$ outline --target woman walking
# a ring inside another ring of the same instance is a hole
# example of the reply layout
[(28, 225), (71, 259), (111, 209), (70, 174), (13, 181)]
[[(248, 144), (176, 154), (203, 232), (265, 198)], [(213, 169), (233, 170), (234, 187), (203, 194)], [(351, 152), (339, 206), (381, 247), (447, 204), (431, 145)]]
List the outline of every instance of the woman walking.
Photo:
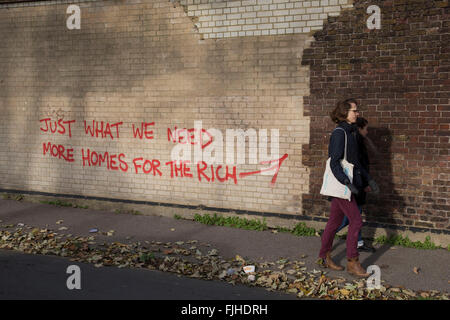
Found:
[[(355, 198), (364, 187), (363, 180), (367, 181), (372, 190), (377, 191), (378, 187), (361, 164), (359, 160), (359, 152), (356, 138), (355, 125), (359, 112), (356, 100), (352, 99), (347, 100), (338, 102), (336, 107), (330, 114), (332, 121), (338, 125), (332, 133), (329, 146), (330, 167), (333, 174), (339, 182), (347, 186), (351, 192), (351, 201), (344, 199), (333, 197), (331, 203), (330, 216), (322, 236), (322, 243), (319, 255), (319, 262), (322, 266), (337, 270), (343, 270), (344, 268), (334, 263), (331, 257), (331, 250), (336, 231), (342, 223), (344, 216), (348, 217), (349, 223), (349, 229), (346, 242), (347, 270), (350, 274), (362, 277), (367, 277), (369, 276), (359, 262), (359, 254), (357, 249), (358, 235), (362, 225), (362, 219)], [(353, 182), (351, 182), (341, 167), (340, 162), (344, 157), (345, 145), (347, 146), (347, 161), (354, 165), (353, 170)]]
[[(369, 148), (378, 158), (378, 152), (376, 148), (373, 143), (368, 136), (368, 121), (364, 118), (358, 117), (356, 121), (356, 126), (358, 130), (356, 132), (356, 138), (359, 154), (359, 161), (362, 167), (369, 173), (369, 168), (370, 164), (368, 150)], [(377, 193), (368, 185), (368, 181), (363, 178), (363, 189), (359, 190), (359, 194), (355, 197), (358, 208), (362, 215), (362, 207), (366, 202), (366, 196), (367, 192), (372, 192), (373, 190), (375, 195)], [(358, 235), (358, 240), (357, 247), (358, 251), (375, 252), (375, 248), (365, 245), (363, 238), (362, 240), (361, 229)], [(336, 230), (336, 234), (337, 233), (349, 224), (348, 218), (344, 216), (341, 226)]]

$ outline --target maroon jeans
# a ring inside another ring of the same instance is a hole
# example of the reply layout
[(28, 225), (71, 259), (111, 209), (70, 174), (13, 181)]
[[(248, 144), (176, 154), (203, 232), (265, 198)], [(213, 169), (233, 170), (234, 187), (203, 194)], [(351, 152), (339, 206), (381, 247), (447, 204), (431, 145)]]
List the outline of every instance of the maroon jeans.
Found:
[(320, 258), (325, 258), (328, 251), (331, 251), (336, 231), (340, 226), (345, 215), (349, 220), (349, 226), (346, 243), (347, 258), (355, 258), (359, 256), (357, 249), (358, 234), (362, 226), (362, 220), (361, 215), (356, 203), (354, 196), (352, 195), (351, 201), (338, 198), (333, 198), (331, 204), (330, 216), (321, 238), (322, 242), (321, 249), (319, 255)]

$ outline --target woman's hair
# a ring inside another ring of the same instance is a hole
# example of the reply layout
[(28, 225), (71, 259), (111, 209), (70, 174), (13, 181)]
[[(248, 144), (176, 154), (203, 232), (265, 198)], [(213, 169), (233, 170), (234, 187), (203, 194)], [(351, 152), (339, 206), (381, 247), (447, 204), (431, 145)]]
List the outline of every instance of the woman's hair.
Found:
[(358, 117), (356, 121), (356, 123), (357, 127), (363, 129), (367, 124), (368, 126), (368, 122), (365, 118), (361, 117)]
[(356, 103), (354, 104), (358, 105), (357, 101), (355, 99), (351, 98), (343, 101), (338, 101), (336, 106), (334, 110), (330, 113), (330, 116), (333, 122), (338, 123), (346, 120), (348, 115), (348, 111), (351, 109), (351, 103)]

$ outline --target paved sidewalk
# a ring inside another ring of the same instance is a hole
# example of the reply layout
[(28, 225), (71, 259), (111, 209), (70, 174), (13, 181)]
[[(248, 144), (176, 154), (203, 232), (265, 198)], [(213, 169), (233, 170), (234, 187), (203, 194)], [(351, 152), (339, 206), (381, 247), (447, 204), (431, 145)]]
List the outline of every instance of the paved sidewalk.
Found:
[[(276, 261), (282, 258), (304, 261), (308, 270), (319, 269), (315, 263), (320, 247), (320, 237), (299, 237), (284, 233), (273, 233), (269, 231), (252, 231), (223, 227), (205, 225), (195, 222), (164, 217), (123, 214), (85, 209), (68, 208), (10, 200), (0, 200), (0, 226), (23, 223), (24, 225), (50, 229), (59, 233), (71, 234), (75, 236), (95, 236), (97, 242), (108, 241), (117, 241), (125, 243), (152, 241), (169, 242), (197, 240), (201, 243), (209, 243), (225, 259), (233, 258), (237, 255), (257, 262)], [(423, 250), (383, 245), (378, 247), (375, 253), (361, 253), (360, 260), (365, 269), (370, 265), (378, 265), (381, 269), (381, 279), (391, 286), (417, 290), (436, 290), (449, 293), (450, 281), (450, 252), (444, 249), (430, 250)], [(336, 239), (333, 252), (334, 260), (343, 266), (346, 266), (345, 249), (345, 241)], [(339, 272), (326, 270), (330, 276), (341, 277), (351, 280), (357, 279), (343, 271)], [(105, 236), (100, 233), (114, 230), (113, 236)], [(93, 234), (88, 232), (93, 228), (98, 228), (100, 232)], [(65, 231), (57, 231), (62, 227), (67, 227)], [(420, 269), (418, 274), (414, 273), (414, 268)], [(63, 220), (59, 225), (55, 222)]]

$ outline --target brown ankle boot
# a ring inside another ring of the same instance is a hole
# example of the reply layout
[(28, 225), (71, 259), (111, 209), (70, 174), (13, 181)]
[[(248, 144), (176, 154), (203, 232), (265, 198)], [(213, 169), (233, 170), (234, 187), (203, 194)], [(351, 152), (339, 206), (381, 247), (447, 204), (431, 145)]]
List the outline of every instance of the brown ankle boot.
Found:
[(370, 276), (371, 275), (367, 273), (361, 265), (357, 256), (356, 258), (348, 259), (347, 268), (348, 273), (354, 275), (358, 277), (366, 278)]
[(335, 262), (331, 259), (331, 255), (329, 251), (326, 255), (326, 259), (324, 259), (324, 266), (333, 270), (340, 271), (344, 270), (344, 268), (334, 263)]

